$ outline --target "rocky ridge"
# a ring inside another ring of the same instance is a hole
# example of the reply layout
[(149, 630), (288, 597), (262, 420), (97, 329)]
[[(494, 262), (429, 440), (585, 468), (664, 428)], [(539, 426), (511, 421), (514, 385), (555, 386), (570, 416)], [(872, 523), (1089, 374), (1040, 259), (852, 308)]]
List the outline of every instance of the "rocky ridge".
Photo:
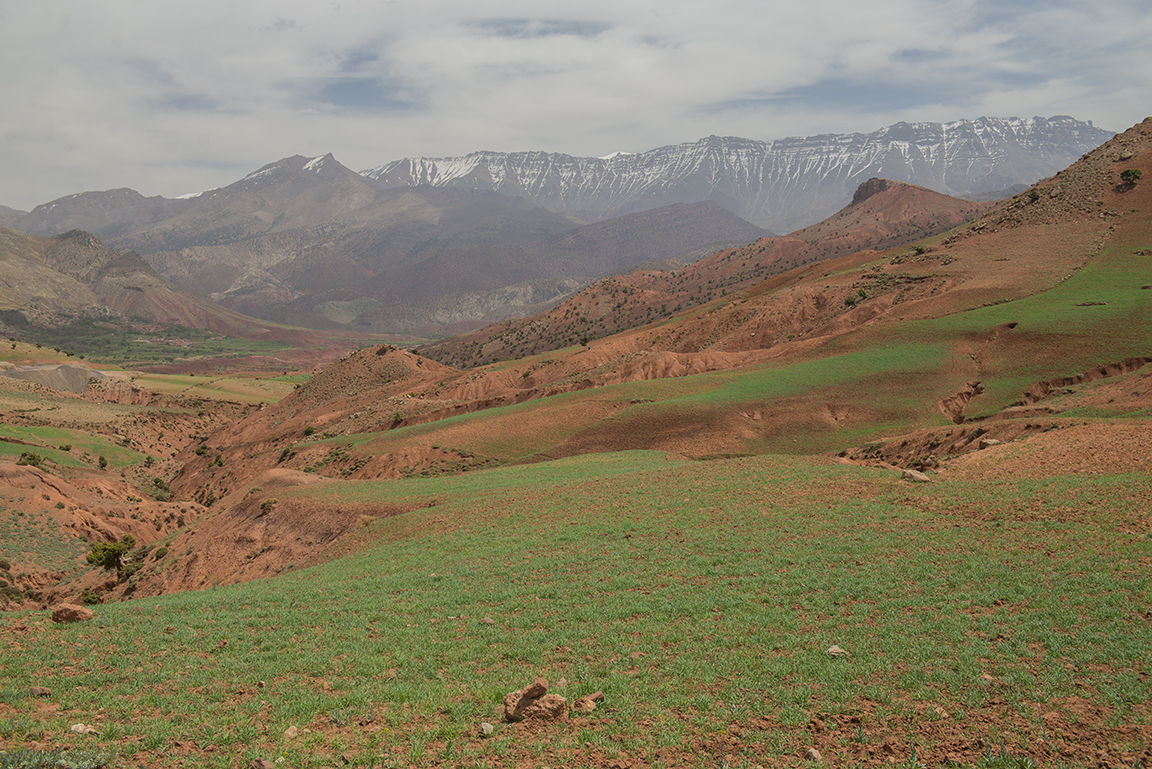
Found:
[(428, 185), (492, 191), (524, 196), (549, 209), (593, 221), (680, 201), (713, 200), (750, 222), (774, 232), (790, 232), (823, 219), (847, 203), (860, 183), (873, 176), (911, 183), (953, 196), (993, 191), (1036, 181), (1055, 172), (1114, 135), (1065, 115), (1046, 118), (982, 118), (944, 123), (898, 123), (867, 134), (831, 134), (766, 141), (712, 136), (693, 142), (601, 158), (583, 158), (547, 152), (478, 152), (455, 158), (406, 158), (362, 171), (364, 175), (390, 187)]

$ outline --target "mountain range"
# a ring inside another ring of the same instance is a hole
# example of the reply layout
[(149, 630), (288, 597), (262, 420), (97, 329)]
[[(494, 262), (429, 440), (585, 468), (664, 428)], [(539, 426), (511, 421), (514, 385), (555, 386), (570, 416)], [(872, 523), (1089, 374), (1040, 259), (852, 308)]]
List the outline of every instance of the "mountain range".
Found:
[[(464, 158), (402, 160), (357, 174), (328, 154), (313, 158), (294, 156), (271, 163), (229, 185), (184, 198), (145, 197), (130, 189), (77, 193), (23, 212), (0, 210), (0, 224), (43, 237), (77, 229), (95, 234), (113, 249), (132, 249), (175, 286), (234, 311), (269, 321), (317, 329), (386, 333), (418, 341), (477, 329), (493, 321), (534, 314), (607, 274), (632, 271), (639, 265), (678, 267), (719, 250), (759, 241), (769, 227), (782, 231), (821, 220), (848, 203), (861, 184), (877, 176), (951, 194), (982, 194), (1049, 175), (1112, 134), (1068, 117), (897, 124), (870, 134), (830, 135), (770, 142), (714, 137), (637, 154), (596, 159), (539, 153), (475, 153)], [(928, 227), (956, 224), (946, 216)], [(827, 258), (834, 250), (805, 258)]]
[(907, 182), (953, 196), (990, 193), (1050, 176), (1114, 134), (1064, 115), (1046, 118), (982, 118), (944, 123), (898, 123), (867, 134), (827, 134), (767, 141), (711, 136), (694, 142), (662, 147), (635, 154), (618, 153), (602, 158), (583, 158), (544, 152), (478, 152), (456, 158), (407, 158), (362, 171), (363, 175), (390, 187), (432, 185), (523, 196), (547, 209), (594, 221), (677, 202), (711, 200), (770, 232), (788, 232), (822, 220), (846, 204), (860, 184), (873, 176)]

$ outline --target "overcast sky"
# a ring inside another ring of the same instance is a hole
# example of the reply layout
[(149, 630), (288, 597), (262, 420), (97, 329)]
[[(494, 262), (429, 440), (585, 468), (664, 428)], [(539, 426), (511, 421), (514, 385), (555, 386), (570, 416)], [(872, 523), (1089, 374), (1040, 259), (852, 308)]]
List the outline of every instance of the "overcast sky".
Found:
[(339, 0), (2, 0), (0, 15), (0, 204), (24, 210), (73, 192), (130, 187), (146, 195), (175, 196), (225, 185), (282, 156), (332, 154), (356, 171), (408, 156), (455, 156), (478, 150), (542, 150), (585, 156), (641, 151), (716, 134), (767, 140), (822, 133), (869, 132), (894, 122), (1066, 114), (1118, 132), (1152, 114), (1152, 4), (1145, 0), (787, 0), (530, 0)]

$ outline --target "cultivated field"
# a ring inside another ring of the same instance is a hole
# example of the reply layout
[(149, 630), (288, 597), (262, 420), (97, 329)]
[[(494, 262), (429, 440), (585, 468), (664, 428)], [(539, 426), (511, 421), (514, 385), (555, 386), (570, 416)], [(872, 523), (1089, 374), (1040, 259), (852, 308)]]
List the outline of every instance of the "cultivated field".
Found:
[[(1136, 765), (1149, 759), (1152, 589), (1148, 515), (1152, 478), (1146, 471), (1076, 475), (1040, 466), (1009, 443), (992, 449), (1013, 474), (993, 481), (970, 476), (960, 458), (928, 484), (909, 484), (896, 472), (803, 458), (759, 457), (695, 463), (646, 452), (591, 456), (448, 478), (341, 485), (342, 500), (422, 506), (363, 527), (349, 556), (265, 581), (98, 607), (96, 622), (53, 626), (42, 613), (5, 615), (0, 737), (12, 746), (31, 740), (117, 754), (123, 766), (237, 766), (262, 758), (292, 766), (777, 766), (800, 765), (811, 747), (833, 765), (1026, 766)], [(606, 697), (596, 712), (555, 725), (503, 724), (500, 700), (539, 675), (568, 700), (601, 690)], [(1086, 452), (1107, 436), (1089, 425), (1050, 432), (1042, 440), (1073, 440)], [(74, 723), (93, 725), (93, 735), (68, 732)], [(28, 696), (34, 685), (52, 689), (46, 698)]]

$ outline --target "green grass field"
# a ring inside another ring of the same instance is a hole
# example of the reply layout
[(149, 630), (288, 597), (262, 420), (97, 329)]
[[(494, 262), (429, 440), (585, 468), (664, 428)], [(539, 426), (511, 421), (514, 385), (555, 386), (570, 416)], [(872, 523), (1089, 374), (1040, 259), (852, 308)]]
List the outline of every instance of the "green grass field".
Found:
[[(1152, 696), (1152, 644), (1146, 627), (1152, 592), (1146, 513), (1152, 478), (1130, 475), (982, 482), (948, 481), (912, 487), (885, 471), (771, 456), (697, 463), (639, 451), (492, 470), (448, 478), (341, 485), (342, 501), (435, 503), (364, 529), (372, 546), (340, 561), (256, 583), (98, 607), (96, 622), (57, 627), (31, 615), (10, 618), (38, 627), (0, 648), (0, 739), (14, 745), (28, 738), (117, 752), (124, 766), (173, 764), (182, 758), (206, 767), (234, 767), (262, 757), (293, 767), (332, 767), (346, 752), (357, 766), (563, 766), (595, 759), (645, 765), (744, 766), (801, 760), (813, 719), (859, 718), (837, 743), (849, 757), (886, 744), (902, 766), (943, 747), (932, 740), (983, 740), (958, 765), (1009, 766), (1047, 727), (1040, 714), (1075, 696), (1101, 703), (1109, 728), (1139, 720)], [(540, 675), (568, 683), (555, 691), (569, 698), (603, 690), (606, 701), (589, 718), (541, 731), (501, 723), (500, 699)], [(26, 695), (30, 686), (48, 686), (60, 711), (47, 713)], [(100, 734), (71, 736), (68, 726), (93, 723)], [(481, 737), (481, 721), (496, 723), (494, 736)], [(833, 644), (852, 656), (829, 656)]]
[(31, 451), (62, 466), (69, 467), (92, 467), (101, 455), (105, 457), (110, 469), (119, 469), (142, 460), (145, 456), (99, 434), (78, 430), (40, 426), (17, 426), (0, 423), (0, 455), (14, 456), (18, 457), (23, 453)]
[(198, 357), (222, 358), (270, 353), (288, 347), (284, 343), (251, 340), (178, 325), (164, 325), (160, 331), (138, 331), (129, 320), (107, 318), (100, 321), (82, 317), (57, 328), (28, 327), (21, 330), (24, 341), (40, 345), (45, 350), (63, 351), (92, 362), (118, 365), (127, 368), (168, 363)]

